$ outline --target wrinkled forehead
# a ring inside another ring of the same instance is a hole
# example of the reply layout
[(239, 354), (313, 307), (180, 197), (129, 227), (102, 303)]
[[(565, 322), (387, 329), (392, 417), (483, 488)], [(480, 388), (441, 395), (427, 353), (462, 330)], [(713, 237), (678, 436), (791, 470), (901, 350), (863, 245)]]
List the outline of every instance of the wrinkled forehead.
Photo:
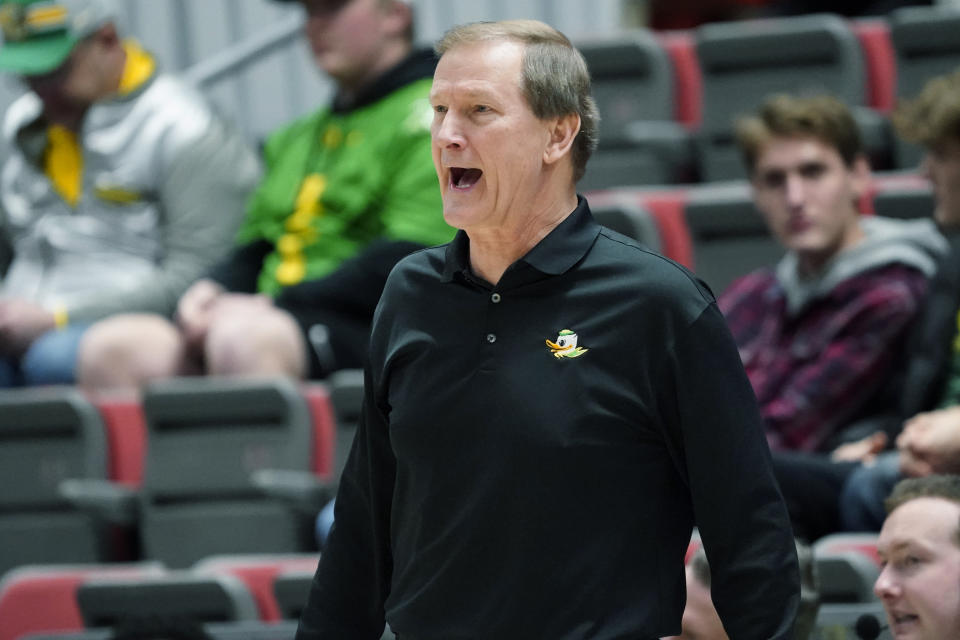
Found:
[(431, 96), (448, 93), (453, 91), (466, 96), (490, 96), (521, 87), (521, 59), (522, 47), (516, 42), (499, 40), (474, 42), (455, 45), (441, 56), (434, 74)]

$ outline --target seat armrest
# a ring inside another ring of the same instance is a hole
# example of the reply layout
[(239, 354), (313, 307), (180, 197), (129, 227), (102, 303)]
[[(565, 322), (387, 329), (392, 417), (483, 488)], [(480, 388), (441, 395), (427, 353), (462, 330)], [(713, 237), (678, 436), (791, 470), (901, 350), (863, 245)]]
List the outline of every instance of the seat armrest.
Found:
[(291, 503), (293, 507), (314, 516), (328, 502), (335, 496), (336, 488), (334, 483), (322, 480), (312, 473), (292, 470), (274, 469), (260, 469), (251, 475), (251, 483), (266, 495)]
[(138, 511), (138, 491), (106, 480), (94, 479), (65, 479), (58, 484), (58, 494), (77, 509), (92, 515), (111, 524), (132, 525), (137, 521)]

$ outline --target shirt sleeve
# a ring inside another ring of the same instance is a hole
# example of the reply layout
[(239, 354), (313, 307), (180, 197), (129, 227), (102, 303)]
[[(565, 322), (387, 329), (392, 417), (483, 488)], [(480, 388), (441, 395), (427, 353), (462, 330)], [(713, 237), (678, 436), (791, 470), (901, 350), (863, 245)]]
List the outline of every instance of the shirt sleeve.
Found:
[(793, 624), (799, 605), (800, 585), (796, 549), (786, 508), (773, 475), (770, 456), (753, 392), (741, 364), (735, 344), (716, 305), (711, 303), (690, 325), (678, 331), (674, 344), (667, 352), (661, 403), (667, 416), (676, 458), (688, 481), (696, 520), (711, 569), (711, 595), (728, 635), (732, 640), (787, 639), (793, 637)]
[(335, 507), (335, 521), (312, 583), (307, 602), (300, 619), (296, 640), (334, 640), (344, 638), (355, 640), (379, 640), (384, 628), (384, 603), (389, 592), (392, 573), (392, 557), (390, 552), (389, 527), (396, 463), (389, 440), (387, 415), (375, 400), (369, 365), (365, 373), (363, 405), (360, 422), (341, 480)]
[(236, 247), (221, 261), (211, 268), (206, 276), (215, 281), (229, 291), (243, 293), (256, 293), (258, 277), (262, 269), (264, 259), (273, 249), (273, 245), (266, 240), (260, 239)]
[(821, 350), (795, 367), (774, 396), (764, 400), (762, 410), (769, 444), (773, 449), (816, 450), (835, 432), (856, 416), (852, 414), (877, 392), (888, 376), (899, 352), (900, 343), (916, 313), (925, 287), (922, 274), (917, 273), (915, 282), (902, 282), (884, 291), (872, 290), (859, 297), (855, 308), (843, 313), (848, 317), (843, 326)]
[(260, 176), (259, 161), (238, 133), (219, 123), (214, 123), (204, 136), (187, 146), (172, 162), (159, 194), (163, 218), (161, 231), (164, 253), (156, 270), (141, 282), (122, 290), (107, 290), (67, 310), (72, 318), (94, 319), (118, 312), (141, 311), (170, 314), (185, 289), (233, 246), (235, 233), (244, 211), (245, 201)]

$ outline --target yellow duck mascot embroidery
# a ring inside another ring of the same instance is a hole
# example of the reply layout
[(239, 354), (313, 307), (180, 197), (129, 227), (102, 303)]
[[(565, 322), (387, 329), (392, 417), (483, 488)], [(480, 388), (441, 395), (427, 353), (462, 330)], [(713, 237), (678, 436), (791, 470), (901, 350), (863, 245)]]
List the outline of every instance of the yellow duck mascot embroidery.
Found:
[(556, 342), (545, 340), (546, 344), (550, 349), (555, 358), (574, 358), (586, 353), (589, 349), (577, 347), (578, 337), (576, 333), (568, 329), (563, 329), (558, 335)]

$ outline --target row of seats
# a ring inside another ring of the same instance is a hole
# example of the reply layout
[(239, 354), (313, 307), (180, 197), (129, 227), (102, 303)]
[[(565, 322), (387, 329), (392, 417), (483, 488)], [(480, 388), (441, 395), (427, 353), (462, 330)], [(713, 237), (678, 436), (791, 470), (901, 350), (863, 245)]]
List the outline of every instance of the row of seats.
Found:
[[(27, 634), (41, 634), (46, 638), (93, 638), (102, 636), (87, 634), (82, 636), (57, 634), (114, 626), (129, 616), (165, 615), (187, 617), (206, 623), (245, 623), (250, 631), (252, 622), (273, 623), (296, 620), (302, 611), (319, 558), (318, 554), (291, 554), (283, 555), (230, 555), (205, 558), (186, 570), (172, 571), (157, 562), (122, 565), (91, 565), (79, 567), (38, 566), (24, 567), (8, 573), (0, 583), (0, 640), (14, 640)], [(883, 617), (882, 607), (871, 590), (880, 570), (875, 534), (835, 534), (816, 541), (812, 551), (821, 604), (817, 620), (818, 637), (843, 637), (864, 614)], [(695, 534), (688, 548), (687, 560), (701, 544)], [(285, 637), (292, 637), (292, 627), (288, 625), (275, 629)]]
[(960, 9), (913, 7), (894, 11), (888, 19), (875, 18), (850, 21), (831, 14), (707, 24), (691, 32), (630, 31), (611, 38), (578, 42), (592, 73), (594, 93), (601, 114), (600, 145), (580, 185), (586, 190), (626, 185), (669, 184), (744, 178), (744, 170), (733, 140), (733, 123), (738, 116), (753, 113), (767, 95), (780, 92), (811, 94), (828, 93), (843, 99), (853, 110), (875, 169), (914, 168), (920, 157), (920, 149), (894, 137), (887, 116), (900, 99), (916, 96), (929, 79), (960, 67), (960, 41), (954, 35), (960, 28)]
[[(783, 249), (770, 234), (761, 214), (757, 211), (752, 199), (750, 186), (745, 180), (724, 183), (653, 188), (635, 187), (612, 188), (585, 193), (591, 208), (600, 223), (643, 242), (653, 249), (693, 270), (719, 295), (735, 278), (754, 269), (772, 264), (783, 255)], [(931, 218), (934, 206), (932, 188), (927, 180), (914, 173), (875, 174), (871, 189), (857, 203), (862, 214), (905, 218)]]
[(303, 608), (319, 558), (318, 554), (216, 556), (204, 559), (186, 570), (169, 570), (159, 562), (67, 566), (49, 565), (25, 566), (10, 572), (0, 582), (0, 640), (15, 640), (30, 634), (52, 635), (114, 626), (132, 617), (167, 616), (180, 619), (187, 618), (205, 623), (263, 622), (274, 623), (297, 620)]
[[(301, 386), (284, 379), (245, 380), (184, 378), (150, 384), (140, 399), (109, 397), (90, 399), (73, 387), (22, 389), (0, 392), (0, 481), (6, 489), (0, 493), (0, 575), (20, 564), (102, 562), (145, 559), (162, 561), (168, 567), (187, 567), (203, 557), (224, 553), (316, 551), (312, 526), (317, 511), (331, 495), (331, 483), (339, 467), (348, 433), (338, 433), (333, 399), (337, 394), (330, 385), (313, 383)], [(355, 389), (345, 402), (356, 403)]]

